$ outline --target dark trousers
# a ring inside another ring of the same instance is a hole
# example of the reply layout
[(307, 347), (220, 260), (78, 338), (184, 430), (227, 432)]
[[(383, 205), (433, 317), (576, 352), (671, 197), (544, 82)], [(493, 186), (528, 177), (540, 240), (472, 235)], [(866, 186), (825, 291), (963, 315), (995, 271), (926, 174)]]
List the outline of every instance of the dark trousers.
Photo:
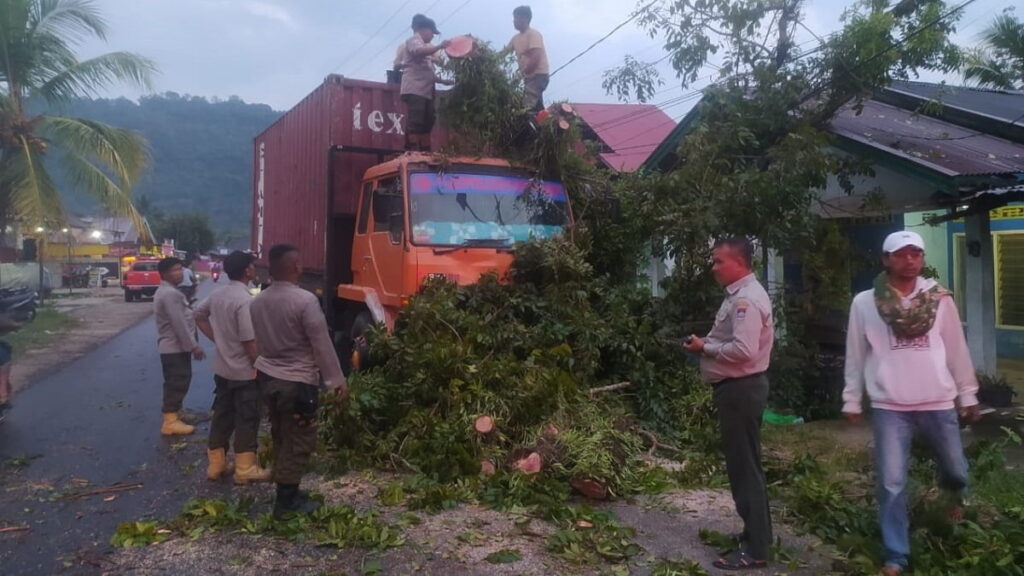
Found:
[(532, 112), (538, 112), (544, 109), (543, 93), (549, 85), (549, 74), (536, 74), (524, 80), (524, 91), (523, 104), (525, 108)]
[(768, 560), (773, 539), (765, 475), (762, 469), (760, 431), (763, 413), (766, 407), (769, 386), (766, 375), (760, 374), (741, 378), (725, 380), (715, 385), (713, 396), (720, 424), (722, 445), (726, 461), (727, 472), (736, 509), (744, 523), (743, 535), (747, 552), (756, 560)]
[[(263, 395), (268, 407), (273, 443), (273, 482), (280, 484), (299, 484), (308, 467), (311, 456), (315, 450), (317, 442), (316, 400), (318, 392), (317, 386), (308, 384), (276, 379), (260, 374)], [(310, 419), (310, 408), (313, 412)]]
[(258, 431), (260, 420), (261, 387), (255, 380), (243, 381), (235, 381), (214, 375), (215, 389), (212, 408), (213, 412), (210, 429), (208, 447), (212, 450), (227, 448), (234, 433), (234, 450), (236, 454), (241, 453), (256, 452), (258, 447)]
[(160, 354), (163, 375), (164, 379), (162, 413), (175, 413), (181, 410), (184, 399), (189, 389), (192, 375), (191, 352)]

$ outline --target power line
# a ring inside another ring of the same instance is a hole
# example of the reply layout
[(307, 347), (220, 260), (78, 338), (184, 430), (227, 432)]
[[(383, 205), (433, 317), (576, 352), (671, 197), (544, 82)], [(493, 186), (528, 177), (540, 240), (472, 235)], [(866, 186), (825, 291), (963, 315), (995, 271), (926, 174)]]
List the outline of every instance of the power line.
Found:
[[(888, 48), (859, 63), (852, 70), (844, 66), (844, 72), (851, 75), (857, 70), (881, 57), (895, 49), (900, 47), (916, 36), (931, 28), (977, 1), (978, 0), (967, 0), (958, 6), (941, 15), (932, 21), (911, 32)], [(724, 79), (703, 88), (670, 100), (663, 104), (657, 104), (658, 108), (673, 107), (683, 103), (695, 93), (700, 93), (724, 81)], [(636, 116), (626, 115), (614, 123), (604, 123), (599, 126), (605, 129), (636, 120)], [(802, 101), (805, 102), (828, 88), (831, 82), (827, 82), (821, 86), (812, 90)], [(803, 53), (794, 58), (797, 60), (819, 51), (827, 47), (823, 38), (817, 48)], [(633, 147), (628, 147), (621, 150), (628, 150)], [(644, 113), (654, 113), (651, 111), (644, 111)], [(1024, 118), (1023, 114), (1018, 120)]]
[[(385, 51), (394, 46), (397, 41), (401, 39), (402, 36), (411, 32), (407, 32), (407, 28), (404, 28), (385, 44), (383, 48), (376, 53), (371, 57), (363, 61), (363, 63), (352, 72), (353, 77), (361, 71), (369, 64), (375, 62)], [(431, 4), (424, 12), (429, 12), (443, 0), (437, 0)]]
[(411, 3), (411, 0), (405, 0), (405, 2), (394, 11), (375, 32), (367, 37), (362, 44), (361, 44), (344, 59), (334, 70), (338, 71), (346, 64), (388, 26), (395, 17)]
[[(894, 50), (903, 46), (909, 41), (915, 37), (931, 28), (970, 5), (978, 0), (966, 0), (956, 7), (951, 9), (937, 17), (933, 20), (914, 30), (898, 41), (887, 48), (867, 59), (858, 63), (852, 70), (844, 66), (844, 72), (849, 75), (853, 76), (855, 72), (867, 65), (884, 56)], [(824, 92), (833, 82), (826, 81), (825, 83), (818, 87), (811, 90), (800, 102), (806, 102)]]
[(445, 24), (449, 20), (466, 6), (474, 0), (466, 0), (459, 6), (453, 11), (450, 13), (443, 19), (440, 22), (441, 25)]
[[(607, 68), (600, 68), (579, 77), (567, 84), (574, 85), (583, 80), (585, 80), (607, 71)], [(660, 47), (662, 43), (659, 41), (632, 55), (635, 57)], [(659, 61), (652, 64), (657, 64)]]
[(549, 74), (549, 76), (553, 76), (574, 62), (610, 37), (623, 27), (635, 20), (641, 14), (656, 3), (659, 0), (655, 0), (640, 9), (636, 11), (626, 20), (622, 22), (601, 38), (589, 46), (584, 50), (572, 58), (567, 62)]

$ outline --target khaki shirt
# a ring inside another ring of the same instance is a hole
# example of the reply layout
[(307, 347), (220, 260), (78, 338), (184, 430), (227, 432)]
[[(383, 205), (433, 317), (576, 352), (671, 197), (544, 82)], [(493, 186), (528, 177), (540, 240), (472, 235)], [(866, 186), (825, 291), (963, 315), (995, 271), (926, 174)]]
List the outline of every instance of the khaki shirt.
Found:
[(253, 299), (244, 282), (232, 281), (227, 285), (218, 289), (196, 307), (195, 316), (196, 321), (209, 320), (214, 332), (216, 351), (213, 361), (214, 374), (231, 381), (246, 381), (255, 379), (255, 368), (242, 343), (255, 340), (255, 335), (250, 314), (250, 305)]
[(169, 354), (191, 352), (197, 345), (195, 337), (195, 325), (193, 313), (184, 294), (173, 285), (163, 280), (154, 295), (154, 307), (155, 317), (158, 334), (158, 349), (161, 354)]
[(316, 296), (292, 283), (276, 281), (252, 301), (250, 308), (253, 326), (260, 355), (255, 364), (257, 369), (273, 378), (316, 385), (322, 377), (328, 387), (336, 387), (346, 383), (328, 331), (327, 323)]
[(527, 28), (526, 30), (514, 35), (507, 46), (517, 54), (519, 69), (525, 76), (524, 67), (526, 60), (526, 53), (533, 49), (538, 49), (540, 55), (537, 68), (529, 75), (549, 74), (549, 65), (543, 38), (540, 32), (532, 28)]
[(436, 76), (434, 69), (434, 60), (431, 55), (425, 55), (416, 53), (428, 45), (417, 33), (405, 42), (405, 52), (403, 56), (403, 71), (400, 94), (410, 94), (432, 99), (434, 95)]
[(716, 316), (714, 326), (705, 339), (705, 344), (700, 366), (703, 378), (712, 384), (727, 379), (743, 377), (767, 371), (774, 339), (772, 304), (767, 292), (752, 273), (726, 287), (727, 295)]

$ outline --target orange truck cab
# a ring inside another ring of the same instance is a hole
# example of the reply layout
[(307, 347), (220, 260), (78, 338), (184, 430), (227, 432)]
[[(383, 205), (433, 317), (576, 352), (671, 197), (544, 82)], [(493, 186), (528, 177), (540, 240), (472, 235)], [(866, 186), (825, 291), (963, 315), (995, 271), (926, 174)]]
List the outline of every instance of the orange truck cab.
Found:
[(334, 315), (338, 319), (339, 345), (348, 335), (356, 364), (367, 326), (379, 322), (391, 329), (400, 310), (428, 279), (441, 278), (461, 285), (472, 284), (484, 274), (495, 271), (502, 277), (511, 265), (516, 244), (527, 240), (551, 238), (563, 234), (572, 221), (566, 190), (561, 183), (536, 179), (527, 171), (503, 160), (482, 158), (451, 158), (419, 153), (408, 153), (368, 169), (361, 187), (351, 251), (351, 281), (337, 285)]

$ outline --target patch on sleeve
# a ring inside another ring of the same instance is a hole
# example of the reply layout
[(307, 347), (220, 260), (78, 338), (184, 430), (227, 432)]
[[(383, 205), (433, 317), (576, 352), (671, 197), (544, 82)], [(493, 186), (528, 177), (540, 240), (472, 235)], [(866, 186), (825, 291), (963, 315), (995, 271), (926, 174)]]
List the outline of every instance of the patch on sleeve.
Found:
[(748, 306), (738, 306), (735, 310), (735, 316), (737, 320), (744, 320), (747, 313)]

